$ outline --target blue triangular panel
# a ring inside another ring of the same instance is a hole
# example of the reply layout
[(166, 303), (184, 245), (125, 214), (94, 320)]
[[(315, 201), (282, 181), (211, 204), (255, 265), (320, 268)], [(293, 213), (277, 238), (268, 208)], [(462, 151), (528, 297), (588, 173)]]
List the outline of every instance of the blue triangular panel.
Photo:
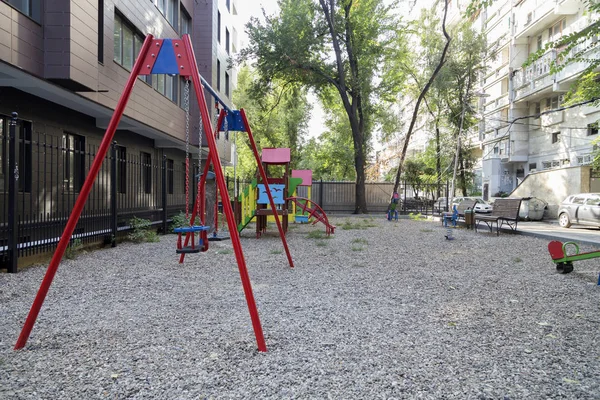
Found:
[(170, 39), (164, 39), (159, 53), (156, 61), (154, 65), (152, 70), (152, 74), (179, 74), (179, 71), (172, 42)]
[[(239, 110), (233, 110), (228, 112), (226, 118), (227, 118), (228, 130), (231, 131), (245, 132), (246, 130)], [(220, 127), (220, 131), (224, 131), (224, 121)]]

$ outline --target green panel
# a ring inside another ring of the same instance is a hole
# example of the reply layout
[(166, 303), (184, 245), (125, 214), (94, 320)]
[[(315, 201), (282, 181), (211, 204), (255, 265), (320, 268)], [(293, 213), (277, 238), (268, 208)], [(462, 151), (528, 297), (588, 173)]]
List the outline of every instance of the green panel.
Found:
[(288, 197), (291, 197), (296, 190), (296, 189), (302, 182), (302, 178), (290, 178), (289, 181), (288, 193)]

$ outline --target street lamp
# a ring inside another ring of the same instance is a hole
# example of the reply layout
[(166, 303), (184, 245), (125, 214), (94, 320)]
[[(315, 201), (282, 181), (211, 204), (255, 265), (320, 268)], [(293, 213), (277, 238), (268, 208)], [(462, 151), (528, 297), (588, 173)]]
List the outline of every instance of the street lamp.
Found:
[[(468, 105), (464, 99), (462, 102), (461, 118), (459, 127), (459, 131), (457, 139), (457, 144), (454, 163), (453, 176), (451, 183), (451, 188), (449, 196), (450, 200), (450, 204), (452, 204), (452, 198), (454, 198), (455, 187), (455, 183), (458, 165), (459, 156), (461, 144), (461, 138), (463, 127), (465, 111)], [(474, 92), (473, 95), (479, 98), (489, 97), (491, 95), (481, 92)]]

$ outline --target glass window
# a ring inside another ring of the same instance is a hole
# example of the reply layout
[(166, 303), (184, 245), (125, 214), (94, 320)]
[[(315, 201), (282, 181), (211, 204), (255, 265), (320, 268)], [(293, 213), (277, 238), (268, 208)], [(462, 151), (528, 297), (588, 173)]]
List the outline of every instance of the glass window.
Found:
[(229, 75), (226, 71), (225, 76), (225, 93), (228, 98), (230, 95), (230, 82)]
[(127, 25), (123, 25), (122, 31), (123, 41), (123, 51), (122, 66), (129, 70), (133, 67), (134, 55), (135, 48), (133, 31)]
[(85, 174), (85, 138), (82, 136), (65, 132), (62, 137), (63, 165), (63, 190), (68, 191), (74, 191), (79, 192), (83, 185)]
[(134, 27), (123, 19), (119, 14), (115, 14), (114, 25), (114, 61), (121, 65), (128, 70), (132, 69), (135, 60), (141, 49), (144, 40), (144, 36), (137, 32)]
[(221, 91), (221, 64), (219, 60), (217, 60), (217, 90)]
[(561, 136), (561, 132), (555, 132), (553, 133), (552, 134), (552, 143), (559, 143), (560, 141)]
[(575, 204), (584, 204), (585, 200), (584, 197), (580, 196), (577, 196), (573, 198), (572, 203)]
[(151, 153), (142, 152), (140, 153), (141, 169), (141, 181), (143, 192), (150, 195), (152, 188), (152, 166)]
[(118, 64), (122, 64), (122, 35), (121, 31), (122, 27), (122, 23), (121, 18), (117, 15), (115, 15), (114, 24), (114, 61), (118, 63)]
[(590, 197), (585, 203), (587, 205), (595, 206), (600, 205), (600, 197), (592, 196), (594, 197)]
[(230, 54), (230, 34), (228, 29), (226, 27), (225, 33), (226, 31), (226, 41), (225, 46), (227, 54)]
[(181, 18), (180, 19), (180, 33), (181, 35), (186, 34), (191, 34), (191, 18), (183, 8), (181, 8), (180, 13)]
[(116, 147), (117, 169), (117, 193), (124, 194), (126, 193), (127, 173), (127, 159), (126, 147), (117, 145)]
[(177, 8), (178, 1), (176, 0), (168, 0), (168, 7), (166, 17), (169, 22), (176, 31), (178, 29), (177, 25), (178, 17), (178, 6)]
[(173, 194), (174, 192), (174, 161), (171, 159), (167, 159), (167, 182), (168, 194)]
[(588, 124), (587, 129), (587, 134), (588, 136), (597, 135), (599, 131), (599, 124), (597, 121), (596, 123), (590, 124)]
[(8, 162), (7, 157), (7, 137), (8, 132), (7, 121), (8, 119), (0, 115), (0, 191), (7, 190), (4, 186), (6, 182), (5, 177), (7, 165), (4, 165)]
[(41, 22), (41, 0), (3, 0), (24, 14), (31, 18), (37, 22)]

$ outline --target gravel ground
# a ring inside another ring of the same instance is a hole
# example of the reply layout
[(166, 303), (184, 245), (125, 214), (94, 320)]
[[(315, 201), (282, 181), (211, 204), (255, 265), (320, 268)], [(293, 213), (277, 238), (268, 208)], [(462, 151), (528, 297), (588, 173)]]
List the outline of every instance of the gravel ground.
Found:
[[(230, 241), (210, 243), (209, 252), (189, 256), (183, 265), (177, 264), (174, 235), (162, 237), (160, 243), (130, 244), (86, 253), (73, 260), (63, 260), (25, 350), (12, 350), (47, 266), (32, 267), (16, 274), (0, 274), (0, 399), (178, 399), (229, 398), (320, 399), (600, 399), (600, 289), (596, 285), (600, 259), (585, 261), (585, 270), (567, 275), (556, 274), (546, 248), (547, 240), (508, 234), (494, 235), (457, 229), (453, 241), (444, 240), (445, 230), (436, 222), (404, 220), (389, 222), (383, 218), (341, 217), (333, 219), (338, 229), (330, 239), (313, 238), (324, 226), (292, 225), (287, 238), (296, 266), (290, 270), (274, 227), (260, 240), (253, 238), (252, 227), (243, 233), (242, 243), (269, 352), (258, 352)], [(347, 222), (363, 226), (359, 229), (341, 229)]]

